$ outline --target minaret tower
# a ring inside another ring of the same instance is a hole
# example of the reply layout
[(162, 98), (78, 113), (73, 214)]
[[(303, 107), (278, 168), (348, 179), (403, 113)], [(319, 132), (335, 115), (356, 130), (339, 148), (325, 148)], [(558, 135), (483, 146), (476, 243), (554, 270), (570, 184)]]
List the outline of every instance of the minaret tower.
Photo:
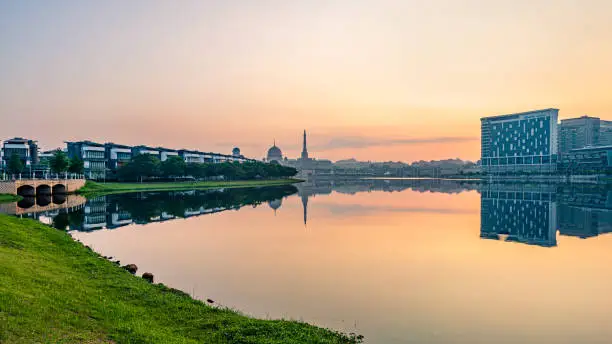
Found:
[(305, 227), (307, 224), (308, 215), (307, 217), (308, 204), (308, 196), (304, 191), (301, 196), (302, 203), (303, 207), (303, 220)]
[(307, 143), (306, 134), (306, 130), (304, 130), (303, 137), (303, 149), (301, 155), (302, 160), (307, 160), (308, 158)]

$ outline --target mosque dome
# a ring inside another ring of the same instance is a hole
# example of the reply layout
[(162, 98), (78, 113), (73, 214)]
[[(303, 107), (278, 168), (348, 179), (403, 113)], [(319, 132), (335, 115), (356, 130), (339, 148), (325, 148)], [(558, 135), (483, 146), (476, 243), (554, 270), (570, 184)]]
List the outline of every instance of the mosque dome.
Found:
[(234, 147), (232, 150), (232, 155), (235, 156), (240, 156), (241, 154), (240, 148), (238, 147)]
[(275, 211), (281, 207), (282, 203), (282, 199), (278, 199), (268, 202), (269, 207), (273, 209)]
[(276, 161), (278, 162), (282, 160), (282, 152), (275, 144), (270, 148), (269, 149), (267, 155), (267, 159), (269, 162)]

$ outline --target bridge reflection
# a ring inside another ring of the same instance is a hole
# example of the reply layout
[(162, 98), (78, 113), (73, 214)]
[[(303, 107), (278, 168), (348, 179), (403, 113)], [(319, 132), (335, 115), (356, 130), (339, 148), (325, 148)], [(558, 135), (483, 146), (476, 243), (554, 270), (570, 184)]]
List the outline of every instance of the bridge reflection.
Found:
[(73, 211), (84, 206), (87, 201), (85, 197), (77, 195), (72, 195), (68, 196), (65, 194), (47, 195), (42, 194), (35, 196), (24, 197), (16, 203), (10, 203), (0, 204), (0, 213), (2, 213), (19, 216), (43, 213), (56, 210)]
[(23, 197), (20, 201), (16, 202), (18, 207), (24, 210), (31, 208), (35, 206), (39, 206), (38, 210), (39, 209), (49, 206), (52, 203), (59, 206), (63, 205), (67, 200), (67, 194), (53, 194), (55, 195), (47, 194), (39, 194), (34, 197), (32, 196), (27, 197)]

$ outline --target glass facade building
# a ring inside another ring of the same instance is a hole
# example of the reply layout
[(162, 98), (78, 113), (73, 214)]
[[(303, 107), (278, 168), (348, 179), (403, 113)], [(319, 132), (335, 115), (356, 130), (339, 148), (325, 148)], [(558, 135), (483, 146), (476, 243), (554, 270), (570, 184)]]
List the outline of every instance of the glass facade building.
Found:
[(562, 120), (559, 126), (559, 154), (561, 155), (566, 154), (573, 149), (582, 148), (589, 146), (597, 145), (599, 143), (600, 127), (600, 119), (596, 117), (581, 116), (583, 117)]
[(31, 171), (32, 168), (37, 168), (39, 163), (39, 157), (37, 141), (17, 137), (15, 138), (4, 141), (0, 150), (0, 170), (3, 171), (7, 170), (9, 162), (12, 156), (15, 155), (19, 157), (21, 161), (25, 171)]
[(549, 173), (556, 171), (557, 151), (557, 131), (558, 109), (546, 109), (534, 111), (498, 116), (481, 118), (481, 161), (483, 172), (488, 173), (506, 173), (529, 172)]
[(106, 168), (107, 168), (104, 144), (97, 143), (89, 141), (79, 141), (77, 142), (67, 142), (67, 150), (70, 158), (77, 158), (83, 161), (85, 177), (89, 179), (104, 179), (106, 176)]
[(559, 157), (558, 169), (560, 173), (571, 175), (586, 174), (609, 174), (612, 170), (612, 146), (594, 146), (590, 147), (573, 149)]
[(599, 137), (598, 145), (603, 146), (605, 146), (612, 145), (612, 121), (600, 120)]

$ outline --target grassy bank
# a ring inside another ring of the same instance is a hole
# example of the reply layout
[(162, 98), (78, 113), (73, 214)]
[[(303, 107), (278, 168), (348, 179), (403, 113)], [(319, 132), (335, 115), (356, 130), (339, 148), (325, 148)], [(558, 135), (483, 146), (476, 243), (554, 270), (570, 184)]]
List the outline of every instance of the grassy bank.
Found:
[(84, 187), (79, 189), (78, 193), (86, 195), (92, 195), (111, 194), (146, 191), (161, 191), (186, 190), (216, 188), (226, 188), (249, 187), (283, 185), (301, 182), (301, 180), (295, 179), (280, 179), (278, 180), (258, 180), (236, 181), (206, 181), (184, 182), (157, 182), (135, 183), (102, 183), (87, 181)]
[(8, 194), (0, 194), (0, 203), (6, 203), (18, 201), (22, 198), (21, 197), (16, 195)]
[(307, 324), (291, 321), (253, 319), (228, 310), (221, 310), (192, 299), (186, 294), (159, 284), (151, 284), (140, 278), (134, 276), (75, 241), (66, 233), (33, 221), (0, 215), (0, 343), (7, 343), (208, 343), (357, 343), (355, 339)]

